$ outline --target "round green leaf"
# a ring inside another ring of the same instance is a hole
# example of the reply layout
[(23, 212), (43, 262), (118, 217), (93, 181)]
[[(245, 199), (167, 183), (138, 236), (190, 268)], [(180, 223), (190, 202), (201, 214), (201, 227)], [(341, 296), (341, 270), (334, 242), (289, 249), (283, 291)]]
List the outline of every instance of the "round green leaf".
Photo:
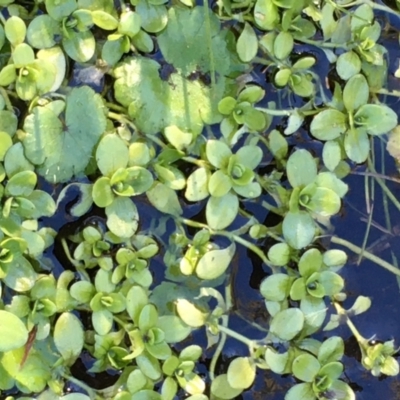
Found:
[(230, 149), (224, 142), (215, 140), (208, 140), (206, 146), (206, 154), (209, 161), (214, 167), (219, 168), (223, 168), (228, 165), (229, 159), (232, 153)]
[(267, 300), (272, 301), (282, 301), (287, 298), (292, 280), (288, 275), (282, 273), (278, 273), (270, 276), (263, 280), (260, 286), (260, 292), (263, 297)]
[(230, 225), (235, 219), (239, 209), (239, 201), (236, 195), (231, 193), (229, 193), (224, 196), (220, 197), (209, 197), (206, 208), (206, 217), (208, 225), (213, 229), (217, 230), (224, 229)]
[(148, 190), (146, 194), (150, 202), (155, 208), (164, 213), (165, 213), (177, 216), (183, 213), (176, 191), (170, 188), (166, 185), (158, 182), (156, 182), (154, 186), (149, 190)]
[(11, 148), (12, 144), (12, 139), (9, 133), (0, 131), (0, 161), (4, 161), (4, 158), (9, 148)]
[(254, 363), (251, 358), (247, 357), (237, 357), (230, 363), (228, 368), (227, 375), (227, 379), (231, 387), (235, 389), (241, 389), (243, 390), (249, 388), (253, 383), (255, 378), (256, 372), (256, 367)]
[(168, 21), (168, 17), (167, 8), (163, 5), (153, 5), (148, 2), (144, 0), (140, 0), (136, 7), (136, 11), (141, 17), (142, 24), (142, 28), (148, 32), (152, 33), (156, 33), (162, 31), (166, 26)]
[(357, 54), (351, 50), (340, 55), (337, 60), (336, 65), (336, 69), (339, 75), (342, 79), (347, 80), (354, 75), (359, 73), (361, 69), (361, 61)]
[(48, 14), (43, 14), (35, 17), (30, 23), (28, 27), (27, 34), (27, 39), (29, 44), (33, 47), (37, 49), (43, 49), (52, 47), (56, 44), (55, 37), (61, 33), (59, 24), (52, 18)]
[(4, 27), (6, 36), (10, 43), (14, 46), (24, 42), (25, 37), (26, 33), (26, 27), (25, 23), (22, 19), (17, 16), (11, 16), (6, 22)]
[(185, 196), (187, 200), (192, 201), (199, 201), (204, 199), (209, 196), (208, 187), (208, 181), (211, 175), (209, 170), (202, 167), (197, 169), (189, 175), (186, 184)]
[(291, 308), (278, 312), (273, 318), (270, 325), (270, 330), (274, 335), (283, 340), (288, 341), (292, 339), (302, 330), (304, 323), (304, 314), (300, 309), (296, 308)]
[(343, 93), (343, 101), (347, 111), (352, 112), (358, 109), (364, 105), (368, 102), (369, 94), (369, 88), (368, 83), (364, 75), (360, 74), (356, 74), (349, 79), (344, 88)]
[(307, 212), (303, 211), (297, 212), (290, 212), (286, 215), (284, 219), (282, 228), (285, 239), (291, 247), (296, 249), (300, 249), (305, 247), (311, 243), (314, 237), (316, 229), (315, 223), (313, 219)]
[(93, 56), (95, 52), (96, 44), (95, 39), (91, 31), (76, 32), (72, 29), (68, 31), (68, 36), (63, 36), (62, 44), (66, 53), (75, 61), (83, 63), (89, 61)]
[(91, 14), (92, 18), (95, 25), (105, 30), (113, 30), (117, 28), (118, 26), (118, 20), (110, 14), (102, 10), (95, 10), (91, 12)]
[(107, 226), (111, 232), (119, 237), (124, 238), (129, 238), (136, 232), (138, 227), (139, 217), (138, 211), (135, 205), (130, 198), (124, 197), (118, 197), (113, 200), (112, 204), (106, 207), (105, 210), (107, 217)]
[(344, 343), (342, 338), (337, 336), (333, 336), (324, 341), (320, 347), (318, 354), (318, 359), (321, 364), (324, 365), (333, 361), (339, 361), (343, 357), (344, 351)]
[(165, 341), (168, 343), (177, 343), (182, 341), (188, 337), (192, 330), (190, 327), (185, 324), (183, 324), (181, 319), (174, 315), (164, 315), (158, 318), (156, 326), (164, 332), (165, 336)]
[(92, 197), (95, 204), (99, 207), (103, 208), (111, 205), (115, 197), (115, 196), (111, 188), (110, 182), (110, 178), (106, 177), (102, 177), (97, 179), (93, 186), (92, 191)]
[(298, 187), (305, 186), (313, 182), (317, 175), (317, 166), (314, 159), (311, 154), (306, 150), (300, 149), (291, 154), (287, 162), (286, 170), (289, 182), (293, 188)]
[(323, 111), (319, 113), (313, 118), (310, 128), (311, 134), (315, 137), (320, 140), (331, 140), (335, 139), (345, 132), (347, 128), (347, 119), (346, 115), (339, 111), (334, 109), (329, 109)]
[(128, 164), (129, 156), (129, 152), (128, 148), (126, 144), (118, 135), (114, 134), (110, 134), (103, 137), (100, 142), (97, 148), (96, 153), (96, 160), (98, 167), (103, 175), (111, 177), (112, 174), (120, 168), (125, 168)]
[(297, 384), (291, 388), (289, 390), (286, 394), (285, 396), (285, 400), (316, 400), (316, 397), (312, 388), (312, 385), (308, 383), (300, 383), (302, 384)]
[(224, 274), (229, 266), (232, 259), (235, 253), (236, 246), (233, 242), (228, 248), (208, 251), (199, 261), (196, 267), (196, 274), (200, 279), (209, 280), (215, 279)]
[(217, 376), (212, 382), (211, 385), (211, 393), (219, 399), (228, 400), (236, 398), (242, 391), (242, 389), (235, 389), (230, 386), (228, 379), (227, 374)]
[(188, 326), (196, 328), (200, 327), (204, 325), (207, 319), (208, 315), (200, 310), (193, 304), (187, 300), (181, 298), (176, 301), (176, 309), (179, 316)]
[[(158, 360), (146, 352), (142, 353), (142, 354), (135, 358), (137, 364), (142, 372), (149, 378), (153, 380), (159, 380), (162, 375), (162, 371)], [(143, 400), (149, 399), (149, 397), (143, 397)]]
[(361, 163), (365, 161), (368, 157), (370, 148), (370, 144), (368, 136), (365, 128), (359, 128), (349, 129), (346, 133), (344, 143), (345, 150), (347, 155), (349, 159), (357, 163)]
[(72, 12), (76, 10), (77, 6), (76, 0), (65, 0), (61, 1), (57, 0), (45, 0), (46, 9), (49, 15), (55, 20), (60, 21), (64, 18), (69, 16)]
[(18, 317), (11, 313), (6, 311), (0, 310), (0, 352), (7, 352), (24, 346), (28, 339), (28, 332), (24, 324)]
[(387, 133), (391, 130), (396, 127), (397, 123), (397, 114), (390, 108), (382, 104), (366, 104), (360, 107), (354, 116), (354, 120), (357, 125), (361, 126), (366, 129), (369, 134), (374, 135), (379, 135)]
[(321, 367), (320, 363), (318, 361), (315, 357), (310, 354), (302, 354), (294, 359), (292, 366), (292, 372), (295, 377), (300, 380), (306, 382), (312, 382), (318, 373)]

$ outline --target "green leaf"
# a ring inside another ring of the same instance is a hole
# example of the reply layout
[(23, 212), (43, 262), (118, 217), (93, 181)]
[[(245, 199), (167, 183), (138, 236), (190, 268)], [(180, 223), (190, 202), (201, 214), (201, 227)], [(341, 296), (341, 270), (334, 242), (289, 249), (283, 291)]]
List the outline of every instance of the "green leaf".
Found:
[(314, 159), (311, 154), (307, 150), (301, 149), (291, 154), (287, 162), (286, 170), (289, 182), (293, 188), (298, 187), (305, 186), (313, 182), (317, 175), (317, 166)]
[(303, 189), (300, 193), (299, 202), (306, 208), (316, 214), (323, 216), (331, 216), (337, 214), (339, 211), (341, 206), (341, 202), (340, 198), (337, 193), (332, 190), (328, 188), (315, 186), (315, 184), (311, 184)]
[(121, 34), (126, 35), (131, 38), (132, 38), (140, 31), (141, 23), (141, 18), (139, 14), (133, 11), (129, 11), (121, 13), (118, 31)]
[(112, 204), (105, 208), (105, 212), (107, 216), (107, 226), (112, 233), (122, 238), (128, 238), (132, 236), (137, 230), (139, 221), (139, 216), (138, 211), (135, 205), (130, 198), (124, 197), (118, 197), (113, 200)]
[(345, 150), (347, 155), (349, 159), (357, 163), (361, 163), (367, 160), (369, 154), (370, 148), (370, 144), (368, 136), (365, 128), (359, 128), (349, 129), (346, 133), (344, 143)]
[(66, 53), (75, 61), (83, 63), (89, 61), (93, 56), (95, 52), (96, 44), (95, 39), (91, 31), (77, 32), (71, 29), (68, 30), (68, 35), (63, 35), (62, 44)]
[(288, 57), (291, 53), (293, 49), (294, 44), (293, 37), (289, 32), (285, 31), (280, 31), (276, 37), (274, 44), (274, 53), (276, 57), (280, 60), (283, 60)]
[(346, 80), (350, 79), (354, 75), (359, 73), (361, 69), (361, 61), (357, 54), (351, 50), (340, 55), (337, 60), (336, 65), (336, 69), (339, 75), (342, 79)]
[(7, 352), (24, 346), (28, 339), (28, 332), (24, 324), (18, 317), (11, 313), (0, 309), (0, 352)]
[(278, 8), (275, 3), (269, 0), (257, 0), (254, 9), (254, 16), (257, 26), (264, 30), (272, 30), (276, 27), (279, 22), (280, 18)]
[(106, 121), (103, 111), (103, 104), (100, 96), (88, 87), (75, 88), (67, 95), (66, 104), (65, 122), (63, 124), (54, 112), (44, 107), (35, 107), (32, 113), (25, 119), (24, 126), (25, 135), (23, 142), (27, 159), (38, 166), (38, 173), (51, 182), (60, 182), (68, 180), (74, 175), (82, 173), (86, 166), (91, 155), (94, 146), (105, 129)]
[(185, 324), (183, 324), (181, 319), (174, 315), (164, 315), (158, 318), (156, 326), (164, 332), (165, 336), (165, 341), (168, 343), (178, 343), (186, 339), (190, 334), (192, 330), (190, 327)]
[(81, 323), (77, 317), (73, 314), (67, 312), (60, 315), (55, 324), (53, 336), (55, 345), (57, 349), (64, 359), (64, 360), (68, 362), (68, 365), (72, 365), (79, 356), (83, 348), (84, 340), (84, 331)]
[(255, 31), (249, 23), (245, 22), (245, 26), (238, 39), (236, 45), (236, 49), (240, 59), (244, 62), (249, 62), (256, 56), (258, 49), (258, 40)]
[(145, 387), (147, 383), (147, 379), (146, 377), (140, 369), (135, 369), (129, 374), (126, 385), (127, 385), (127, 388), (132, 395)]
[(231, 193), (229, 193), (224, 196), (220, 197), (209, 197), (206, 208), (206, 216), (207, 222), (211, 229), (219, 230), (224, 229), (230, 225), (235, 219), (239, 209), (239, 201), (236, 195)]
[(232, 259), (235, 253), (236, 246), (233, 242), (230, 246), (224, 249), (212, 250), (209, 251), (201, 257), (196, 267), (196, 274), (200, 279), (209, 280), (215, 279), (224, 274), (229, 266)]
[(364, 75), (360, 74), (356, 74), (349, 79), (344, 88), (343, 93), (343, 101), (347, 111), (352, 112), (358, 109), (364, 105), (368, 102), (369, 94), (369, 88), (368, 83)]
[(229, 159), (232, 155), (230, 148), (224, 142), (216, 140), (208, 140), (206, 146), (206, 153), (208, 161), (216, 168), (223, 168), (228, 166)]
[(114, 17), (108, 13), (102, 10), (95, 10), (91, 12), (91, 14), (92, 18), (95, 25), (105, 30), (113, 30), (117, 28), (118, 26), (118, 20)]
[(171, 7), (168, 12), (168, 23), (166, 27), (158, 36), (158, 44), (165, 59), (168, 63), (173, 64), (176, 69), (186, 76), (194, 71), (199, 70), (204, 73), (211, 72), (210, 50), (213, 54), (213, 66), (218, 74), (223, 75), (227, 75), (231, 66), (231, 58), (225, 37), (225, 33), (220, 31), (220, 23), (217, 16), (213, 13), (208, 13), (209, 23), (210, 30), (204, 28), (208, 23), (205, 19), (206, 12), (202, 6), (198, 6), (191, 9), (176, 7)]
[(272, 319), (270, 326), (270, 331), (276, 336), (282, 340), (287, 341), (291, 340), (303, 329), (304, 321), (304, 315), (300, 309), (296, 308), (291, 308), (278, 312)]
[(97, 179), (93, 186), (92, 190), (92, 194), (93, 202), (99, 207), (103, 208), (108, 206), (112, 204), (113, 200), (115, 199), (115, 195), (112, 190), (110, 182), (110, 178), (106, 177), (102, 177)]
[(323, 111), (319, 113), (313, 118), (310, 128), (311, 134), (315, 137), (320, 140), (331, 140), (335, 139), (345, 132), (347, 128), (347, 119), (346, 115), (339, 111), (334, 109), (329, 109)]
[(37, 49), (43, 49), (52, 47), (56, 44), (55, 37), (61, 34), (60, 26), (56, 21), (47, 14), (43, 14), (35, 17), (30, 23), (27, 30), (27, 39), (29, 44), (33, 47)]
[(346, 383), (339, 380), (335, 380), (331, 385), (330, 387), (330, 391), (337, 395), (336, 396), (342, 400), (356, 400), (356, 397), (354, 392), (350, 386)]
[(197, 169), (189, 175), (186, 184), (185, 196), (187, 200), (192, 201), (199, 201), (204, 199), (209, 196), (208, 186), (208, 182), (211, 175), (209, 170), (202, 167)]
[(186, 324), (191, 327), (197, 328), (205, 325), (208, 315), (200, 310), (192, 303), (185, 299), (180, 298), (176, 302), (176, 310), (179, 316), (183, 321)]
[(235, 389), (230, 386), (228, 379), (227, 374), (223, 374), (218, 376), (212, 381), (211, 386), (211, 393), (215, 396), (220, 399), (227, 400), (236, 398), (242, 391), (242, 389)]
[(390, 108), (382, 104), (366, 104), (360, 107), (354, 116), (354, 121), (357, 125), (361, 126), (366, 129), (369, 134), (374, 135), (379, 135), (387, 133), (391, 130), (396, 127), (397, 123), (397, 114)]
[(351, 315), (357, 315), (362, 313), (366, 311), (370, 308), (372, 303), (370, 298), (363, 296), (358, 296), (353, 305), (348, 311)]
[(265, 353), (265, 358), (268, 365), (271, 370), (275, 373), (279, 374), (283, 374), (287, 367), (287, 365), (289, 358), (289, 354), (288, 352), (282, 353), (278, 353), (274, 351), (270, 348), (268, 347)]
[(100, 142), (97, 148), (96, 153), (96, 159), (97, 165), (99, 169), (103, 175), (111, 177), (112, 174), (120, 168), (125, 168), (128, 164), (129, 156), (129, 152), (128, 148), (126, 144), (118, 135), (114, 134), (110, 134), (103, 137)]
[[(162, 375), (161, 367), (157, 359), (146, 352), (141, 353), (135, 360), (141, 371), (149, 378), (153, 380), (159, 380)], [(143, 400), (147, 400), (150, 397), (142, 397)]]
[(302, 354), (294, 359), (292, 366), (292, 372), (295, 377), (300, 380), (306, 382), (312, 382), (318, 373), (321, 367), (320, 363), (318, 361), (315, 357), (310, 354)]
[(74, 11), (77, 9), (77, 5), (76, 0), (67, 0), (63, 1), (55, 0), (45, 0), (46, 9), (49, 15), (55, 20), (60, 21), (64, 18), (69, 16)]
[(329, 140), (324, 144), (323, 149), (323, 154), (322, 156), (324, 164), (328, 170), (333, 171), (335, 170), (342, 158), (342, 152), (341, 147), (338, 142), (333, 140)]
[(5, 190), (6, 195), (11, 196), (21, 196), (26, 197), (30, 195), (33, 191), (37, 183), (37, 178), (36, 174), (32, 171), (24, 171), (18, 173), (11, 177), (7, 183)]
[(9, 133), (1, 131), (0, 132), (0, 161), (4, 161), (5, 156), (9, 148), (11, 148), (12, 144), (13, 144), (12, 139)]
[(333, 272), (329, 271), (323, 271), (320, 276), (319, 280), (320, 284), (324, 287), (326, 296), (330, 296), (334, 295), (338, 293), (342, 290), (344, 286), (344, 282), (343, 278), (339, 275)]
[(105, 335), (109, 333), (112, 327), (113, 323), (113, 315), (110, 311), (106, 310), (101, 310), (99, 311), (94, 311), (92, 314), (92, 323), (95, 330), (99, 335)]
[(271, 262), (274, 265), (279, 266), (283, 266), (287, 265), (290, 260), (290, 254), (291, 256), (290, 248), (287, 243), (278, 243), (274, 245), (268, 250), (268, 258)]
[(291, 388), (289, 390), (286, 394), (285, 396), (285, 400), (315, 400), (317, 399), (312, 388), (312, 385), (308, 383), (300, 383), (302, 384), (297, 384)]
[(146, 194), (151, 204), (157, 209), (161, 212), (177, 216), (183, 213), (176, 191), (161, 183), (156, 182), (152, 189), (148, 190)]
[(319, 272), (322, 266), (322, 257), (321, 252), (317, 249), (313, 248), (308, 250), (304, 252), (299, 261), (298, 265), (299, 271), (302, 276), (307, 278), (316, 272)]
[(25, 37), (27, 29), (25, 23), (22, 19), (17, 16), (11, 16), (5, 23), (4, 29), (5, 31), (5, 35), (10, 43), (14, 46), (24, 42)]
[(318, 358), (319, 362), (323, 365), (335, 361), (340, 361), (343, 356), (344, 352), (344, 343), (342, 338), (337, 336), (332, 336), (323, 342), (318, 352)]
[(154, 5), (144, 0), (139, 0), (139, 1), (136, 7), (136, 11), (141, 17), (141, 22), (142, 28), (148, 32), (153, 33), (157, 33), (162, 31), (166, 26), (168, 21), (168, 17), (167, 8), (163, 5)]
[(26, 258), (21, 255), (14, 255), (14, 258), (12, 262), (4, 265), (3, 268), (7, 274), (5, 278), (3, 278), (4, 283), (10, 288), (18, 292), (24, 292), (30, 290), (34, 285), (37, 278), (37, 274), (34, 270), (30, 262)]
[(255, 378), (256, 372), (256, 367), (254, 363), (251, 358), (247, 357), (237, 357), (230, 363), (228, 368), (227, 375), (227, 379), (231, 387), (235, 389), (241, 389), (243, 390), (249, 388), (253, 383)]
[(284, 236), (286, 240), (290, 246), (296, 249), (300, 249), (305, 247), (311, 243), (315, 235), (316, 227), (313, 219), (307, 212), (303, 211), (297, 212), (290, 212), (285, 216), (282, 227)]
[[(176, 73), (171, 74), (167, 80), (161, 80), (159, 73), (160, 65), (151, 59), (140, 57), (127, 59), (113, 70), (116, 80), (114, 86), (116, 99), (122, 104), (129, 108), (129, 115), (134, 121), (139, 130), (147, 134), (155, 134), (170, 126), (174, 125), (183, 131), (199, 134), (202, 130), (204, 123), (218, 123), (221, 117), (217, 109), (217, 105), (224, 93), (227, 80), (223, 78), (219, 79), (216, 85), (212, 88), (213, 96), (211, 101), (211, 89), (199, 80), (189, 80)], [(187, 102), (190, 97), (191, 101)]]
[(292, 281), (292, 279), (287, 275), (282, 273), (278, 273), (270, 276), (265, 279), (261, 282), (260, 288), (260, 292), (263, 297), (267, 300), (272, 301), (282, 301), (286, 299), (288, 295)]

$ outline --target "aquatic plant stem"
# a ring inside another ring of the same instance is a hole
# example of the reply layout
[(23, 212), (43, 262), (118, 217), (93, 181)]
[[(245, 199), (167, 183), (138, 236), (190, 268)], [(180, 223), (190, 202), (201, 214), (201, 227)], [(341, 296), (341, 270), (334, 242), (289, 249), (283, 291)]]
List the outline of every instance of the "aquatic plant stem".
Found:
[(84, 279), (85, 280), (90, 282), (91, 281), (89, 276), (81, 263), (73, 258), (70, 253), (67, 242), (65, 238), (64, 237), (61, 241), (63, 249), (67, 258), (76, 269), (78, 273), (82, 275)]
[(234, 331), (229, 328), (222, 325), (218, 324), (218, 328), (220, 332), (224, 333), (230, 337), (235, 339), (243, 343), (249, 347), (249, 349), (253, 349), (256, 345), (256, 342)]
[[(374, 176), (377, 182), (381, 187), (386, 196), (390, 199), (395, 207), (400, 211), (400, 203), (387, 186), (382, 178), (379, 178), (378, 176)], [(372, 172), (376, 174), (376, 171), (372, 163), (369, 158), (368, 163), (368, 167)]]
[(14, 112), (14, 109), (12, 104), (9, 98), (7, 91), (2, 87), (0, 87), (0, 95), (3, 97), (6, 107), (8, 111)]
[[(227, 334), (223, 332), (220, 332), (220, 339), (216, 349), (211, 360), (209, 369), (210, 379), (213, 380), (215, 379), (215, 370), (218, 359), (221, 354), (227, 338)], [(231, 295), (231, 286), (230, 284), (225, 287), (225, 300), (227, 311), (231, 308), (232, 304)], [(229, 321), (229, 314), (221, 316), (222, 323), (221, 325), (227, 328)]]
[(363, 251), (363, 249), (344, 239), (342, 239), (336, 236), (331, 236), (331, 242), (346, 247), (358, 255), (362, 253), (364, 258), (368, 259), (373, 262), (389, 271), (398, 276), (400, 276), (400, 270), (391, 264), (380, 258), (372, 254), (366, 250)]
[(360, 348), (364, 349), (364, 346), (368, 344), (368, 342), (359, 332), (348, 316), (346, 310), (342, 308), (340, 304), (336, 302), (333, 302), (334, 307), (335, 307), (337, 312), (339, 316), (344, 316), (346, 320), (346, 323), (351, 331), (353, 335), (356, 339), (360, 346)]
[(68, 381), (72, 382), (72, 383), (86, 391), (89, 396), (92, 400), (102, 400), (102, 397), (96, 394), (94, 389), (93, 389), (89, 386), (83, 382), (79, 380), (74, 377), (63, 372), (59, 374), (65, 379)]

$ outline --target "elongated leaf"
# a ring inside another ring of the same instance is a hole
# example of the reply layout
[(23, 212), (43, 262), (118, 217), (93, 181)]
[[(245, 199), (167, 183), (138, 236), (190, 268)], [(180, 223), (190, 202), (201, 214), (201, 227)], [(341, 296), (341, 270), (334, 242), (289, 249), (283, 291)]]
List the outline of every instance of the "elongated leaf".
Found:
[(79, 356), (82, 350), (84, 342), (84, 333), (82, 325), (78, 318), (74, 314), (66, 312), (60, 315), (55, 325), (53, 337), (56, 348), (69, 365), (72, 365)]
[(250, 24), (246, 22), (244, 28), (239, 37), (237, 43), (236, 48), (239, 56), (241, 60), (245, 62), (249, 62), (256, 56), (258, 48), (258, 42), (257, 37), (254, 30)]
[(202, 257), (198, 263), (196, 268), (196, 272), (197, 276), (201, 279), (210, 280), (215, 279), (223, 274), (227, 270), (234, 255), (236, 246), (233, 242), (230, 246), (225, 249), (212, 250), (208, 252)]

